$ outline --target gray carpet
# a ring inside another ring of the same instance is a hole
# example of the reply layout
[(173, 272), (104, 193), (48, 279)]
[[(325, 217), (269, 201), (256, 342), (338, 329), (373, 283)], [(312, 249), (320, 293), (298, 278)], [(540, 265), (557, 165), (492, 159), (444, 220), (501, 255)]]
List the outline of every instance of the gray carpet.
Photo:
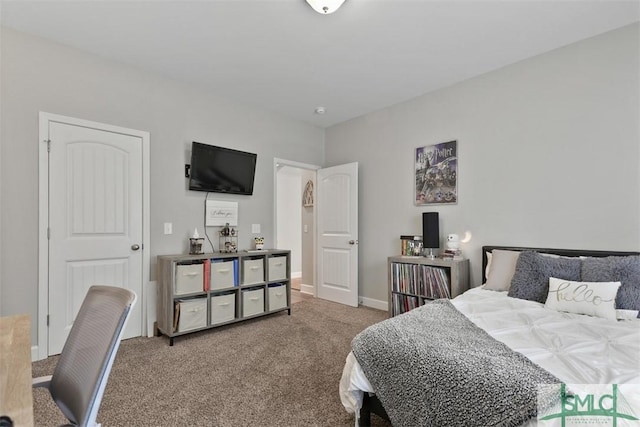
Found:
[[(171, 348), (166, 337), (138, 338), (123, 341), (114, 364), (97, 419), (104, 426), (302, 426), (354, 426), (354, 418), (343, 409), (338, 392), (338, 386), (345, 358), (349, 351), (352, 338), (366, 327), (387, 317), (386, 312), (365, 308), (353, 308), (317, 299), (309, 299), (294, 304), (291, 316), (281, 313), (177, 338)], [(37, 426), (58, 425), (65, 422), (45, 390), (35, 389), (34, 394), (35, 420)], [(33, 363), (33, 376), (50, 375), (55, 367), (56, 357)], [(382, 420), (372, 417), (375, 426), (389, 426)]]

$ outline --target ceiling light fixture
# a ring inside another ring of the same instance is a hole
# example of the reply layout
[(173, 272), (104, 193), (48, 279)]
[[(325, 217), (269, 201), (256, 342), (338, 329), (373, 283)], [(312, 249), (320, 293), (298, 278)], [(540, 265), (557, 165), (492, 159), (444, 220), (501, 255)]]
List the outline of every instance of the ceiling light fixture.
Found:
[(325, 113), (325, 107), (321, 106), (319, 106), (314, 110), (315, 114), (321, 115)]
[(306, 0), (309, 5), (317, 12), (323, 14), (329, 14), (334, 12), (343, 4), (345, 0)]

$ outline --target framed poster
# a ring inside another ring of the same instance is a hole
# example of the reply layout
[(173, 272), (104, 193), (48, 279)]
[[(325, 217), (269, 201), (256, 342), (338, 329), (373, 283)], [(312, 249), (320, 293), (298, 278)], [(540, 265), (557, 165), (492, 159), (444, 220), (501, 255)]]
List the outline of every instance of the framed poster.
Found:
[(415, 155), (415, 205), (446, 204), (457, 204), (457, 189), (458, 168), (457, 163), (457, 141), (452, 141), (416, 148)]

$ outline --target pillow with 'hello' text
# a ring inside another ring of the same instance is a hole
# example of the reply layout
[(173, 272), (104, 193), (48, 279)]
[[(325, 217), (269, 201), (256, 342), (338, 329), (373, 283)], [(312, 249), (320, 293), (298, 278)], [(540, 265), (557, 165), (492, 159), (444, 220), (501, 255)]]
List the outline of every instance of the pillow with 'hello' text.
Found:
[(621, 285), (621, 282), (583, 282), (573, 281), (551, 277), (549, 280), (549, 289), (547, 298), (545, 304), (545, 308), (565, 312), (577, 314), (581, 314), (613, 320), (617, 320), (617, 316), (615, 306), (616, 295)]

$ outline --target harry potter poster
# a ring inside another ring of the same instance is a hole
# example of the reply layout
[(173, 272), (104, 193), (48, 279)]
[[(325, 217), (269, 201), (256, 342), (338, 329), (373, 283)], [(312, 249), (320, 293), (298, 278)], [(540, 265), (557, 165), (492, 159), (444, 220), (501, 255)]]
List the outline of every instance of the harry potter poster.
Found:
[(438, 144), (416, 148), (415, 157), (415, 204), (420, 205), (443, 204), (457, 204), (457, 178), (458, 174), (457, 155), (457, 141), (451, 141)]

